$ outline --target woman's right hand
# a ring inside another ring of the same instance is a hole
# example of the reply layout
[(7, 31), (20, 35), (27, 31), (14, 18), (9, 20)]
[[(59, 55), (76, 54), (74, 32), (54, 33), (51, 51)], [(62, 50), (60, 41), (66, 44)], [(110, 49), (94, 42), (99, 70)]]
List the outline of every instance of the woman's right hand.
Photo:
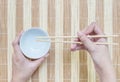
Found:
[(104, 38), (88, 38), (87, 35), (104, 35), (104, 34), (100, 29), (98, 25), (94, 22), (95, 23), (92, 23), (86, 28), (82, 31), (80, 32), (78, 32), (78, 38), (75, 39), (76, 42), (80, 42), (84, 43), (82, 45), (78, 44), (73, 44), (71, 47), (71, 49), (72, 51), (84, 49), (88, 51), (90, 54), (94, 63), (94, 65), (96, 69), (96, 70), (100, 76), (101, 78), (101, 82), (116, 82), (116, 78), (115, 74), (111, 60), (109, 52), (108, 47), (107, 45), (96, 45), (95, 42), (106, 42), (106, 39)]

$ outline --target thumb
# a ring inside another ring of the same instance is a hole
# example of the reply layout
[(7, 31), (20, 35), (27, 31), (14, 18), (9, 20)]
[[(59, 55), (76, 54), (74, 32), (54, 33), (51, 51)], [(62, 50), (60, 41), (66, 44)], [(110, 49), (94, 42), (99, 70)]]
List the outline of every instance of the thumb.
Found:
[(79, 32), (77, 33), (80, 40), (88, 51), (91, 52), (95, 50), (95, 45), (89, 38), (88, 39), (86, 35), (81, 32)]

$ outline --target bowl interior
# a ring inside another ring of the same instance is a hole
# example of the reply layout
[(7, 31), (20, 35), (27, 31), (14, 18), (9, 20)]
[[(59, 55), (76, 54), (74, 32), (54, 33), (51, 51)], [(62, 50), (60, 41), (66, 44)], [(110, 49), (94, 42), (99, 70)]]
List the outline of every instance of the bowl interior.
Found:
[(48, 35), (46, 32), (41, 29), (35, 28), (31, 28), (33, 29), (30, 29), (24, 32), (21, 37), (20, 42), (20, 47), (25, 56), (27, 56), (29, 58), (36, 59), (41, 57), (45, 55), (46, 55), (50, 48), (51, 42), (50, 44), (50, 40), (49, 37), (46, 39), (49, 40), (48, 42), (43, 42), (37, 41), (36, 37), (41, 36), (48, 36)]

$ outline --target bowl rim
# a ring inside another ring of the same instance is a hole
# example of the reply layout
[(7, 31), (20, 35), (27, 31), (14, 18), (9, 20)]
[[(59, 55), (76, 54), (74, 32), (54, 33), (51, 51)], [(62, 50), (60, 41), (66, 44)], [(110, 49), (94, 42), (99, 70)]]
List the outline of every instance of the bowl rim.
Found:
[(47, 35), (49, 39), (49, 35), (48, 32), (47, 32), (41, 28), (39, 27), (31, 27), (33, 28), (29, 28), (25, 30), (24, 31), (21, 36), (19, 43), (19, 46), (21, 51), (24, 55), (26, 57), (32, 59), (38, 59), (43, 57), (49, 52), (51, 45), (51, 39), (49, 42), (49, 47), (45, 54), (39, 57), (31, 57), (27, 55), (26, 54), (22, 48), (22, 46), (20, 44), (22, 43), (22, 39), (27, 32), (31, 30), (39, 30), (43, 31), (46, 35), (46, 37)]

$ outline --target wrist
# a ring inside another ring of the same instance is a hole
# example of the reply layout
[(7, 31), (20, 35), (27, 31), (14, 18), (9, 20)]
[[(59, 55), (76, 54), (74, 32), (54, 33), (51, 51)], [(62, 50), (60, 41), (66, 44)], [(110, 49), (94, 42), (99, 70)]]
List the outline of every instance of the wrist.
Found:
[(13, 82), (27, 82), (27, 80), (21, 79), (16, 79), (14, 78), (10, 81)]
[(99, 75), (101, 80), (103, 81), (101, 82), (116, 82), (116, 76), (115, 71), (113, 67), (114, 66), (107, 66), (101, 69), (97, 69), (98, 75)]
[[(116, 75), (114, 71), (115, 70), (111, 70), (107, 71), (101, 71), (103, 72), (99, 74), (100, 78), (102, 81), (103, 82), (117, 82), (116, 79)], [(111, 71), (111, 72), (110, 73), (110, 71)]]
[(11, 82), (27, 82), (28, 79), (22, 78), (17, 76), (13, 76), (11, 80)]

